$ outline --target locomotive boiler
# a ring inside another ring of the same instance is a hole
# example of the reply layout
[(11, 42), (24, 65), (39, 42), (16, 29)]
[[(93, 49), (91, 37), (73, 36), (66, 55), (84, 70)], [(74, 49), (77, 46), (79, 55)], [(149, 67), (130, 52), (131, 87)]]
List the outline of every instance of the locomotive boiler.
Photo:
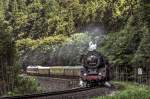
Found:
[(96, 50), (96, 43), (95, 45), (93, 44), (90, 45), (90, 44), (88, 45), (92, 48), (89, 48), (88, 52), (86, 54), (82, 55), (81, 60), (80, 60), (82, 64), (83, 68), (81, 69), (80, 82), (80, 86), (84, 87), (96, 85), (102, 85), (111, 86), (108, 82), (110, 79), (110, 71), (108, 62), (104, 56), (103, 56), (98, 52)]

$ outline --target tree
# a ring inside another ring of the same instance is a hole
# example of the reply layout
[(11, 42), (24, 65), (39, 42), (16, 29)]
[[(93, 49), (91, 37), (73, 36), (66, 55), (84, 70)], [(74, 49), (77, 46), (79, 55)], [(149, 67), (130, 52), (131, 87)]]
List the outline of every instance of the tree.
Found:
[(16, 64), (16, 53), (15, 44), (13, 40), (12, 33), (11, 35), (12, 31), (12, 27), (10, 25), (9, 27), (9, 22), (7, 21), (2, 21), (4, 22), (0, 22), (1, 23), (0, 28), (0, 74), (1, 72), (0, 77), (0, 79), (3, 83), (3, 87), (1, 92), (5, 93), (6, 92), (9, 90), (12, 90), (14, 87), (15, 82), (15, 78), (16, 74), (17, 74), (15, 64), (16, 66), (15, 62)]

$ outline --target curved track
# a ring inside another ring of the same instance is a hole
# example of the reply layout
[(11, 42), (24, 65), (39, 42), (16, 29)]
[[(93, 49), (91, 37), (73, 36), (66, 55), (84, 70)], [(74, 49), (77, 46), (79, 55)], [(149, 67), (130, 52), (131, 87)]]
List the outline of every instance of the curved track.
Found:
[[(101, 87), (87, 87), (85, 88), (76, 88), (68, 90), (61, 91), (51, 92), (37, 94), (25, 95), (20, 96), (6, 97), (1, 97), (0, 99), (79, 99), (80, 98), (81, 99), (85, 98), (83, 97), (87, 95), (87, 92), (86, 94), (85, 92), (81, 98), (79, 97), (82, 92), (84, 92), (97, 89)], [(76, 96), (77, 94), (78, 98), (76, 98), (75, 97), (75, 93), (77, 93)], [(110, 90), (109, 88), (108, 90)], [(88, 93), (90, 93), (89, 91)]]

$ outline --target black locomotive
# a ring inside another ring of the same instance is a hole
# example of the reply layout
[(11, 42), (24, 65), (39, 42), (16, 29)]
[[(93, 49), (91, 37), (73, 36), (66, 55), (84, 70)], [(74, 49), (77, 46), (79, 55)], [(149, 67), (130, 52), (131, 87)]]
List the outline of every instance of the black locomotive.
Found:
[(93, 51), (88, 51), (86, 54), (82, 55), (80, 60), (83, 66), (83, 69), (81, 69), (80, 81), (80, 85), (85, 87), (90, 86), (102, 84), (107, 84), (105, 85), (109, 86), (111, 85), (107, 82), (110, 80), (110, 67), (108, 63), (108, 62), (105, 57), (95, 50)]

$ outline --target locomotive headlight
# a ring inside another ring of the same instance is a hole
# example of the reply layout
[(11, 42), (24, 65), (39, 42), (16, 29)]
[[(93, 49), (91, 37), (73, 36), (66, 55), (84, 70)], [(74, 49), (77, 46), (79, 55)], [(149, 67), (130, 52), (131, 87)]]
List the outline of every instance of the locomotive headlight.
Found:
[(87, 74), (85, 73), (82, 75), (87, 76)]
[(98, 75), (101, 76), (102, 75), (101, 71)]

